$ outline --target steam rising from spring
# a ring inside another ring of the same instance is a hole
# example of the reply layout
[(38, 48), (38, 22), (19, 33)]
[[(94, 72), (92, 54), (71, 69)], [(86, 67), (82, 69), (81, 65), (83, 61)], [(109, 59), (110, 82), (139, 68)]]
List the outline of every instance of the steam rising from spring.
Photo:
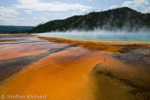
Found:
[(120, 31), (113, 31), (99, 30), (97, 29), (93, 31), (81, 31), (75, 30), (71, 31), (61, 32), (55, 31), (55, 32), (39, 33), (35, 34), (35, 35), (47, 37), (65, 38), (76, 39), (92, 40), (105, 41), (118, 41), (133, 42), (150, 42), (150, 32), (148, 31), (143, 31), (141, 28), (141, 30), (137, 32), (138, 31), (134, 32)]

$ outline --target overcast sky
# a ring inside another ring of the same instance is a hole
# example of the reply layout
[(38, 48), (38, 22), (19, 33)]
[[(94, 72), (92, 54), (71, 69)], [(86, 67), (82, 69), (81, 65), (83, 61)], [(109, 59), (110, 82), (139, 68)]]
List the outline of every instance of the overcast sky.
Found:
[(63, 19), (69, 17), (69, 16), (78, 15), (84, 14), (93, 11), (101, 11), (118, 7), (129, 7), (144, 13), (149, 12), (150, 12), (150, 0), (0, 0), (0, 25), (10, 25), (29, 26), (35, 26), (41, 23), (44, 23), (51, 20), (58, 19)]

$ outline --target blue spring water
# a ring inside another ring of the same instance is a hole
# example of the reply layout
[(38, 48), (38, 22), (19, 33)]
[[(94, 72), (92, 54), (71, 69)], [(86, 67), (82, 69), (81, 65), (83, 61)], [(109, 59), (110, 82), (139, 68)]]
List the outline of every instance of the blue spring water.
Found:
[(65, 32), (58, 32), (42, 33), (37, 33), (33, 35), (35, 35), (47, 37), (52, 37), (63, 38), (76, 39), (91, 40), (106, 41), (115, 41), (130, 42), (150, 42), (150, 32), (129, 32), (131, 33), (127, 32), (116, 32), (100, 31), (95, 31), (91, 32), (93, 31), (88, 32), (82, 31), (83, 32), (79, 31), (74, 31), (70, 32), (69, 31)]

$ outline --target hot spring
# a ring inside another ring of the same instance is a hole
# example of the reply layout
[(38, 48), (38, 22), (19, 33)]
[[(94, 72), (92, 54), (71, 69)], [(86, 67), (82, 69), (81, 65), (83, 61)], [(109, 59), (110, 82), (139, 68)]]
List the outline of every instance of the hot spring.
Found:
[(89, 40), (104, 41), (113, 41), (128, 42), (150, 42), (150, 32), (142, 32), (144, 31), (136, 32), (126, 32), (121, 31), (113, 32), (115, 31), (109, 32), (111, 31), (104, 31), (101, 30), (97, 31), (75, 31), (59, 32), (54, 32), (40, 33), (33, 34), (36, 35), (44, 37), (52, 37), (61, 38), (76, 39)]

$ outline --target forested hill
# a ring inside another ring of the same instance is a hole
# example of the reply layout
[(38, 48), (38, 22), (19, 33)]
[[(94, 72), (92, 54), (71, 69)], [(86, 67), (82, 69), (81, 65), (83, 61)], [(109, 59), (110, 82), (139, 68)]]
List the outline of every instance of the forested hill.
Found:
[(129, 8), (125, 7), (121, 8), (113, 9), (109, 10), (100, 12), (92, 12), (88, 14), (84, 15), (74, 16), (67, 18), (63, 20), (56, 20), (50, 21), (44, 24), (38, 25), (39, 26), (32, 28), (34, 29), (29, 32), (36, 33), (42, 32), (59, 31), (64, 31), (76, 29), (79, 30), (94, 30), (95, 28), (109, 30), (121, 30), (125, 29), (128, 31), (138, 30), (141, 28), (149, 28), (150, 30), (150, 14), (145, 14), (141, 13)]
[(26, 32), (34, 28), (32, 27), (34, 26), (8, 26), (0, 25), (0, 33), (13, 33)]

